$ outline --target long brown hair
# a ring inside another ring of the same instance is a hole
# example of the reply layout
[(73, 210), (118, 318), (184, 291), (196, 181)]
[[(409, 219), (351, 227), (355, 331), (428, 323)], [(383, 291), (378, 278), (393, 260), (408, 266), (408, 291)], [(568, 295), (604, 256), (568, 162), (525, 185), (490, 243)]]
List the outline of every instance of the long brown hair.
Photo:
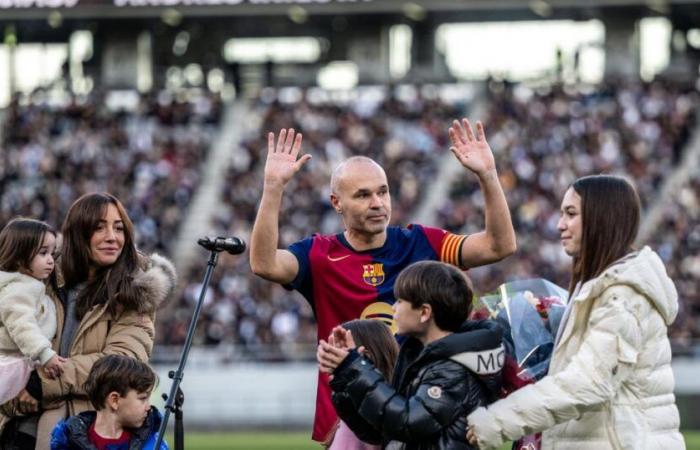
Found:
[(32, 260), (38, 253), (42, 246), (46, 233), (50, 233), (56, 236), (56, 230), (46, 223), (41, 221), (20, 217), (12, 220), (4, 227), (0, 233), (0, 270), (11, 272), (29, 272)]
[[(108, 303), (110, 312), (115, 316), (120, 312), (135, 310), (141, 312), (142, 305), (132, 285), (132, 275), (138, 265), (138, 256), (134, 241), (133, 225), (120, 201), (109, 193), (92, 193), (84, 195), (74, 202), (70, 208), (62, 227), (64, 237), (62, 249), (61, 266), (66, 288), (70, 289), (87, 280), (87, 284), (78, 297), (76, 306), (77, 318), (81, 319), (89, 309), (98, 304)], [(97, 229), (110, 204), (117, 208), (124, 227), (124, 245), (121, 253), (115, 263), (109, 266), (96, 267), (90, 252), (90, 239)], [(89, 271), (91, 267), (96, 269), (94, 276), (89, 280)]]
[(387, 380), (391, 379), (393, 371), (398, 355), (399, 349), (396, 340), (392, 334), (388, 325), (379, 320), (371, 319), (359, 319), (344, 323), (342, 327), (352, 332), (353, 338), (357, 347), (364, 346), (366, 351), (365, 356), (368, 357)]
[(583, 283), (598, 276), (613, 263), (632, 251), (639, 228), (641, 208), (639, 198), (633, 186), (621, 177), (606, 175), (595, 175), (581, 178), (572, 183), (572, 188), (581, 198), (581, 214), (582, 228), (581, 249), (578, 255), (574, 257), (571, 280), (569, 290), (571, 294), (579, 282)]

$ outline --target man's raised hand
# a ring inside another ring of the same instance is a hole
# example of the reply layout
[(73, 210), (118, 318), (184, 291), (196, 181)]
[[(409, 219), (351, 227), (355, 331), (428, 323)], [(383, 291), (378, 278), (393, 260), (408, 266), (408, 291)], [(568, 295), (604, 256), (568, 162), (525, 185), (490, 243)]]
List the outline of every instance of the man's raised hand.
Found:
[(268, 152), (264, 172), (265, 184), (272, 184), (284, 187), (306, 162), (311, 159), (311, 155), (307, 154), (303, 155), (297, 161), (302, 142), (302, 133), (297, 133), (291, 128), (287, 130), (283, 129), (279, 132), (277, 141), (275, 144), (275, 136), (273, 132), (268, 133)]
[(476, 124), (476, 137), (469, 122), (466, 118), (460, 122), (455, 120), (449, 130), (449, 135), (452, 145), (450, 149), (464, 167), (468, 168), (478, 176), (484, 175), (490, 171), (495, 170), (495, 160), (490, 147), (486, 140), (483, 124), (478, 120)]

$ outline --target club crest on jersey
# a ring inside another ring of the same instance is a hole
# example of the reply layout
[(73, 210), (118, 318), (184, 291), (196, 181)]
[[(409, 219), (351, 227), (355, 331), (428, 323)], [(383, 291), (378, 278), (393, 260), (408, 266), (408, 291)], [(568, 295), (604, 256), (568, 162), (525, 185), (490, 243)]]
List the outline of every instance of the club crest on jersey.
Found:
[(363, 278), (364, 282), (372, 286), (377, 286), (382, 284), (385, 278), (383, 270), (383, 263), (374, 263), (370, 264), (363, 264)]

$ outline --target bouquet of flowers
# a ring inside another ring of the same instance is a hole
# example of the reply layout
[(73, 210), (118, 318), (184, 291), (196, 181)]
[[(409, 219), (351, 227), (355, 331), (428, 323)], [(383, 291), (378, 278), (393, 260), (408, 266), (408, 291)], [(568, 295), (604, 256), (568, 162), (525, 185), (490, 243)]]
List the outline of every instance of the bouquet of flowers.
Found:
[[(503, 373), (503, 395), (505, 396), (525, 385), (535, 382), (546, 375), (558, 330), (565, 310), (568, 294), (566, 290), (544, 279), (528, 279), (515, 281), (503, 284), (495, 292), (480, 298), (476, 314), (482, 318), (488, 317), (499, 322), (504, 331), (505, 359)], [(513, 450), (535, 450), (540, 448), (541, 434), (527, 436), (514, 443)]]

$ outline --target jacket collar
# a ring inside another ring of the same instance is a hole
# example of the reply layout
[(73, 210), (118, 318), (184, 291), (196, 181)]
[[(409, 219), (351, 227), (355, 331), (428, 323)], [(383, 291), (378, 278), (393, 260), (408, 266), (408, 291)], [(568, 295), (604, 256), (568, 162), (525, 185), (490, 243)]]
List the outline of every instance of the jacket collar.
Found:
[[(413, 337), (408, 337), (401, 347), (393, 380), (395, 387), (402, 387), (406, 382), (414, 377), (415, 373), (428, 364), (435, 361), (451, 359), (466, 367), (478, 375), (492, 375), (499, 372), (502, 365), (502, 329), (496, 322), (491, 320), (473, 321), (467, 320), (458, 331), (433, 342), (424, 347), (420, 341)], [(495, 370), (482, 373), (477, 372), (479, 363), (479, 356), (486, 360), (493, 358)], [(500, 367), (497, 362), (499, 357), (501, 358)]]
[[(96, 411), (85, 411), (66, 420), (64, 426), (69, 433), (67, 437), (68, 439), (69, 448), (77, 450), (96, 450), (96, 447), (89, 441), (88, 434), (89, 429), (96, 419)], [(153, 433), (155, 433), (159, 430), (162, 419), (160, 412), (153, 405), (142, 426), (137, 429), (129, 429), (128, 431), (132, 433), (132, 438), (130, 444), (130, 449), (140, 449)]]

